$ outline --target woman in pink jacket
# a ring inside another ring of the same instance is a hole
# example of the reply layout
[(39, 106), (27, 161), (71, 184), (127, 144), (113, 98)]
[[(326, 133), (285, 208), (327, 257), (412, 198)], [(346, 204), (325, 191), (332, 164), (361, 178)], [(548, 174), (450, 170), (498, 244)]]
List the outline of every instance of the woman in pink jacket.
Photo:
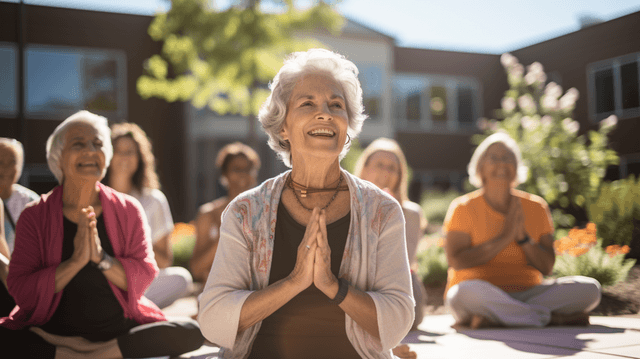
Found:
[(81, 354), (91, 358), (110, 357), (134, 358), (176, 355), (199, 348), (204, 340), (196, 323), (189, 319), (167, 322), (162, 312), (142, 295), (158, 272), (151, 245), (145, 216), (139, 202), (100, 183), (113, 153), (107, 119), (82, 110), (61, 123), (47, 141), (47, 158), (50, 169), (61, 184), (25, 209), (16, 226), (16, 244), (7, 281), (9, 290), (17, 304), (10, 316), (0, 319), (0, 347), (9, 349), (10, 357), (33, 358), (66, 357)]

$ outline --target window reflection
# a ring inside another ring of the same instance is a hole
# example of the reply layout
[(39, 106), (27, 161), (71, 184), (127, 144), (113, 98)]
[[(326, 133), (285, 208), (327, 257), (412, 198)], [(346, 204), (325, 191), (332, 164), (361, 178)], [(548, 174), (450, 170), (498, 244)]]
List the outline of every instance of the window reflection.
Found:
[(378, 118), (382, 112), (381, 104), (382, 92), (382, 76), (383, 72), (381, 68), (375, 65), (358, 64), (359, 74), (359, 80), (360, 80), (363, 92), (363, 103), (365, 108), (365, 112), (373, 119)]
[(25, 51), (26, 63), (26, 111), (29, 116), (38, 117), (65, 117), (77, 111), (82, 109), (110, 117), (125, 117), (126, 112), (125, 105), (126, 94), (125, 75), (125, 60), (124, 55), (114, 51), (104, 50), (89, 50), (69, 48), (31, 46)]
[(15, 117), (18, 111), (17, 104), (17, 51), (16, 47), (8, 43), (0, 43), (0, 115), (10, 117)]

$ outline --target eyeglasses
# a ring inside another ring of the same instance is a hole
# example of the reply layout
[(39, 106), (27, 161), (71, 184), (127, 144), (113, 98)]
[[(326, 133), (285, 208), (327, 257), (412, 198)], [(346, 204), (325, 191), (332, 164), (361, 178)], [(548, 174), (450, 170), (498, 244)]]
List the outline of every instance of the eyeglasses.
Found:
[(492, 163), (496, 164), (501, 162), (507, 164), (516, 164), (515, 158), (512, 156), (514, 155), (506, 154), (502, 156), (499, 156), (495, 154), (489, 154), (488, 156), (487, 154), (487, 159), (491, 161)]

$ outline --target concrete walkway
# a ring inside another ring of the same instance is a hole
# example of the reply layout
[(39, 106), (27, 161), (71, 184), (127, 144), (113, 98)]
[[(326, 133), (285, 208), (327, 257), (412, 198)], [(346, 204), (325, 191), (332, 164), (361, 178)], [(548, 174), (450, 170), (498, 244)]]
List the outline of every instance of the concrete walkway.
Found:
[[(445, 358), (450, 359), (486, 358), (527, 359), (564, 358), (587, 359), (640, 358), (640, 316), (618, 317), (591, 317), (591, 325), (587, 327), (549, 327), (538, 329), (488, 329), (455, 331), (451, 326), (455, 320), (449, 315), (426, 316), (418, 330), (410, 332), (403, 341), (418, 353), (418, 358), (431, 359)], [(165, 310), (168, 315), (195, 315), (197, 305), (194, 298), (184, 298)], [(198, 350), (179, 357), (185, 359), (217, 359), (218, 348), (204, 346)]]

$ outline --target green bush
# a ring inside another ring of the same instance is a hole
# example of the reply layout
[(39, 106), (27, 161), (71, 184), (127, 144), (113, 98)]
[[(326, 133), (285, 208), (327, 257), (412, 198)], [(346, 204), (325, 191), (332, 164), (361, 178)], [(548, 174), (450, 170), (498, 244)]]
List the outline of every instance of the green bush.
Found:
[(553, 272), (556, 277), (578, 275), (590, 277), (599, 281), (602, 286), (610, 286), (626, 279), (630, 270), (635, 264), (637, 260), (631, 259), (625, 260), (625, 256), (622, 254), (611, 256), (604, 250), (600, 239), (597, 244), (582, 255), (576, 256), (567, 253), (557, 256)]
[(587, 207), (590, 220), (596, 224), (598, 229), (598, 234), (602, 238), (604, 246), (613, 245), (629, 245), (631, 249), (628, 257), (638, 258), (640, 254), (640, 238), (634, 238), (634, 229), (636, 232), (636, 237), (638, 237), (637, 227), (640, 222), (640, 177), (637, 181), (632, 174), (629, 178), (608, 183), (602, 184), (598, 198), (590, 202)]
[(429, 287), (444, 285), (447, 280), (447, 276), (448, 264), (444, 248), (436, 245), (431, 245), (426, 249), (417, 254), (418, 266), (417, 274), (421, 279), (425, 286), (431, 286)]
[(536, 62), (527, 67), (526, 75), (523, 67), (516, 58), (509, 54), (502, 54), (501, 61), (508, 75), (509, 89), (502, 100), (502, 108), (495, 113), (501, 121), (489, 120), (480, 120), (480, 126), (486, 133), (472, 137), (477, 144), (489, 135), (499, 130), (507, 132), (520, 146), (524, 163), (529, 169), (528, 179), (520, 185), (523, 190), (543, 197), (553, 210), (552, 214), (556, 227), (569, 228), (573, 226), (576, 218), (581, 222), (587, 222), (586, 204), (597, 195), (607, 167), (618, 163), (618, 157), (615, 151), (608, 148), (608, 133), (616, 126), (617, 118), (612, 116), (601, 122), (598, 130), (579, 135), (580, 124), (571, 118), (579, 92), (573, 87), (563, 94), (562, 87), (553, 82), (546, 83), (547, 77), (541, 64)]
[(196, 240), (194, 235), (187, 235), (189, 236), (184, 236), (176, 241), (172, 246), (174, 258), (173, 266), (180, 266), (189, 269), (189, 262), (192, 255)]
[(443, 223), (450, 204), (453, 200), (461, 195), (461, 193), (453, 189), (447, 191), (429, 190), (423, 192), (422, 198), (420, 203), (425, 217), (429, 222), (430, 225), (435, 224), (441, 224)]
[(346, 155), (341, 161), (341, 167), (347, 171), (352, 174), (354, 173), (355, 166), (359, 158), (364, 150), (361, 145), (358, 139), (353, 139), (349, 150)]

